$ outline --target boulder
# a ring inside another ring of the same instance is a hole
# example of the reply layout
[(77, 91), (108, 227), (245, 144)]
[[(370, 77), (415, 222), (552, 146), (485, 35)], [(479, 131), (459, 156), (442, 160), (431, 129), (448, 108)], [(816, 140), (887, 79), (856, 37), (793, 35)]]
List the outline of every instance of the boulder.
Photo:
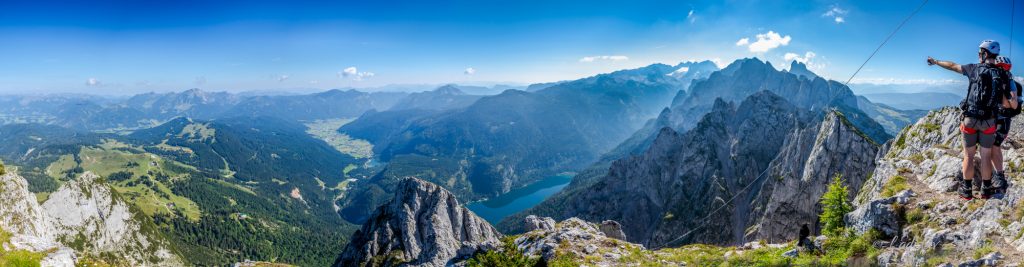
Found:
[(526, 231), (541, 230), (553, 230), (555, 226), (555, 222), (552, 218), (548, 217), (540, 217), (533, 215), (528, 215), (524, 220), (525, 227)]
[(894, 196), (887, 198), (873, 200), (865, 204), (860, 206), (852, 212), (847, 214), (845, 219), (847, 225), (853, 228), (857, 234), (863, 234), (867, 232), (871, 229), (875, 229), (887, 236), (897, 236), (900, 232), (899, 216), (893, 204), (907, 204), (913, 193), (909, 190), (904, 190)]
[(605, 234), (606, 237), (622, 240), (626, 240), (626, 236), (622, 230), (621, 224), (615, 221), (611, 220), (604, 220), (599, 226), (600, 231)]

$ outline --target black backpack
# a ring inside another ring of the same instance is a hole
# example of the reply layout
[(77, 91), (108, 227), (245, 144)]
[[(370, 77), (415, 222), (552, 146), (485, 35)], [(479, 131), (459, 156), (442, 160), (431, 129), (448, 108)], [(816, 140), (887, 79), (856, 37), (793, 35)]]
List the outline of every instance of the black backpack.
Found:
[(1011, 118), (1015, 116), (1020, 114), (1022, 110), (1022, 106), (1024, 106), (1024, 103), (1021, 103), (1022, 94), (1022, 90), (1024, 90), (1019, 82), (1013, 81), (1014, 86), (1015, 85), (1016, 89), (1018, 104), (1016, 109), (1008, 109), (1004, 108), (1000, 110), (1003, 117), (1007, 118)]
[(994, 118), (998, 111), (1001, 104), (1001, 97), (1010, 80), (1006, 71), (991, 64), (978, 64), (975, 70), (977, 79), (971, 81), (967, 95), (961, 104), (961, 109), (964, 116), (982, 120)]

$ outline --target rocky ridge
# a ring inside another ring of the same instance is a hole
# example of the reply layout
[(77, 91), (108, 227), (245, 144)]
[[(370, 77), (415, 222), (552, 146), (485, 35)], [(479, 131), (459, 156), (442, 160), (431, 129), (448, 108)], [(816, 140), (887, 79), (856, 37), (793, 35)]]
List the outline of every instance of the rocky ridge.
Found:
[[(852, 265), (903, 266), (1017, 266), (1024, 258), (1024, 190), (1018, 186), (1024, 179), (1024, 134), (1014, 130), (1004, 144), (1006, 166), (1012, 185), (1005, 195), (991, 199), (960, 200), (953, 191), (960, 166), (959, 110), (952, 108), (935, 110), (898, 134), (897, 138), (881, 146), (865, 136), (840, 110), (828, 110), (820, 121), (806, 119), (789, 104), (768, 92), (758, 94), (738, 106), (720, 100), (693, 131), (681, 134), (665, 127), (644, 154), (613, 162), (607, 177), (593, 184), (566, 205), (565, 220), (557, 224), (554, 219), (528, 215), (520, 228), (524, 233), (511, 239), (522, 253), (551, 263), (568, 262), (591, 266), (705, 264), (771, 265), (776, 264), (824, 264), (835, 259), (825, 259), (830, 237), (809, 235), (820, 232), (817, 215), (822, 213), (820, 200), (835, 175), (841, 175), (856, 209), (846, 214), (846, 226), (854, 235), (838, 242), (860, 243), (858, 250), (844, 250), (840, 260)], [(721, 205), (726, 211), (703, 222), (717, 227), (707, 230), (695, 221)], [(769, 178), (759, 183), (755, 177), (762, 161)], [(673, 241), (682, 238), (684, 243), (707, 243), (731, 245), (724, 247), (694, 244), (678, 247)], [(1019, 130), (1023, 125), (1018, 120), (1012, 127)], [(754, 186), (749, 190), (737, 187), (746, 184)]]
[(454, 195), (437, 185), (414, 178), (407, 178), (398, 185), (393, 199), (388, 203), (378, 208), (360, 230), (356, 232), (334, 265), (337, 266), (445, 266), (472, 255), (479, 250), (495, 247), (502, 235), (484, 220), (460, 205)]
[[(844, 184), (850, 188), (860, 188), (868, 178), (875, 166), (875, 156), (879, 150), (879, 145), (867, 138), (845, 118), (844, 114), (838, 111), (830, 111), (818, 127), (810, 127), (793, 131), (779, 154), (769, 168), (772, 178), (761, 189), (759, 199), (754, 202), (753, 207), (762, 207), (753, 211), (755, 221), (749, 222), (745, 240), (767, 240), (771, 242), (780, 242), (796, 239), (802, 225), (810, 224), (812, 231), (817, 229), (816, 224), (822, 211), (820, 199), (835, 176), (842, 176)], [(851, 192), (850, 199), (855, 196)]]
[(76, 179), (65, 183), (44, 202), (40, 205), (35, 202), (36, 196), (28, 192), (25, 180), (12, 172), (1, 177), (3, 196), (0, 200), (0, 213), (3, 229), (13, 234), (10, 244), (14, 247), (32, 251), (49, 253), (42, 261), (43, 266), (71, 266), (84, 257), (117, 265), (142, 266), (183, 266), (179, 257), (170, 250), (167, 242), (162, 239), (149, 220), (140, 215), (113, 190), (102, 182), (101, 178), (90, 172), (86, 172)]
[[(569, 258), (572, 262), (598, 266), (636, 265), (652, 263), (659, 265), (717, 265), (724, 263), (747, 265), (783, 265), (824, 264), (829, 238), (825, 236), (811, 236), (794, 243), (797, 237), (772, 234), (779, 232), (797, 234), (797, 230), (780, 229), (772, 232), (768, 228), (781, 226), (778, 222), (786, 221), (790, 224), (812, 220), (805, 217), (821, 210), (815, 206), (821, 196), (785, 197), (798, 192), (824, 190), (815, 181), (827, 182), (827, 174), (842, 173), (848, 177), (871, 173), (858, 181), (846, 181), (856, 208), (846, 215), (846, 225), (858, 239), (839, 242), (865, 242), (869, 248), (839, 259), (856, 266), (1018, 266), (1024, 259), (1024, 190), (1018, 186), (1023, 181), (1024, 161), (1024, 134), (1014, 131), (1005, 143), (1005, 160), (1011, 183), (1010, 190), (1003, 196), (990, 199), (960, 200), (953, 191), (960, 166), (960, 136), (958, 132), (959, 111), (954, 108), (944, 108), (933, 112), (902, 132), (896, 139), (883, 146), (867, 142), (836, 142), (860, 134), (845, 123), (838, 112), (828, 116), (822, 124), (816, 137), (805, 129), (793, 131), (794, 136), (804, 135), (803, 142), (814, 140), (811, 148), (793, 150), (789, 153), (814, 155), (801, 164), (782, 164), (795, 158), (781, 154), (772, 164), (772, 171), (795, 176), (778, 178), (777, 187), (801, 188), (782, 194), (776, 192), (768, 195), (779, 200), (777, 205), (768, 205), (768, 211), (788, 219), (763, 220), (751, 233), (755, 241), (732, 247), (716, 247), (697, 244), (653, 250), (642, 245), (609, 238), (599, 233), (597, 225), (574, 218), (559, 223), (531, 216), (525, 222), (527, 232), (515, 239), (523, 253), (551, 261)], [(851, 150), (866, 150), (856, 156), (836, 152), (841, 147)], [(770, 245), (772, 240), (791, 243)], [(1012, 128), (1019, 129), (1022, 123), (1016, 121)]]
[[(1024, 262), (1024, 190), (1020, 187), (1024, 162), (1024, 134), (1014, 130), (1004, 143), (1004, 161), (1011, 185), (1007, 193), (1000, 198), (963, 200), (954, 193), (960, 169), (962, 140), (959, 131), (959, 110), (948, 107), (932, 112), (902, 132), (879, 157), (877, 167), (856, 198), (857, 210), (847, 215), (846, 221), (860, 234), (875, 229), (887, 239), (877, 258), (877, 264), (885, 266), (914, 266), (944, 264), (958, 264), (962, 266), (996, 266), (1000, 264)], [(1022, 129), (1023, 125), (1016, 119), (1011, 129)]]
[(51, 220), (35, 200), (36, 198), (28, 189), (28, 185), (25, 179), (18, 175), (13, 171), (9, 171), (5, 174), (0, 176), (0, 213), (0, 230), (11, 235), (4, 245), (2, 251), (13, 250), (25, 250), (35, 253), (45, 253), (46, 255), (40, 263), (44, 266), (74, 266), (76, 259), (75, 251), (57, 241), (54, 237)]
[[(878, 146), (852, 125), (841, 112), (833, 110), (823, 113), (815, 113), (798, 108), (771, 92), (763, 91), (752, 96), (737, 106), (721, 101), (691, 132), (679, 133), (664, 127), (644, 154), (613, 162), (607, 175), (588, 187), (568, 193), (568, 197), (552, 200), (564, 202), (554, 205), (562, 209), (535, 210), (540, 215), (563, 219), (574, 217), (592, 221), (613, 220), (621, 222), (628, 241), (655, 247), (674, 246), (695, 242), (728, 245), (739, 244), (758, 239), (779, 242), (794, 239), (801, 225), (815, 222), (821, 209), (817, 201), (834, 175), (842, 174), (850, 186), (859, 187), (870, 173)], [(705, 229), (702, 225), (722, 225)], [(506, 219), (504, 226), (516, 223)], [(524, 231), (510, 227), (515, 232)]]

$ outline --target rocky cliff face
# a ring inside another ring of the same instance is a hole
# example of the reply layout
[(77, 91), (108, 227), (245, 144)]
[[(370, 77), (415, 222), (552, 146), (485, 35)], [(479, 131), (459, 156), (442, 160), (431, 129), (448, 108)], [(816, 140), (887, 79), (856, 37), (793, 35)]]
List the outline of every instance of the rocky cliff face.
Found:
[[(567, 198), (558, 217), (578, 217), (592, 221), (615, 220), (622, 223), (624, 232), (630, 241), (654, 245), (660, 245), (672, 242), (681, 234), (706, 222), (697, 219), (708, 216), (721, 200), (736, 197), (743, 199), (750, 199), (756, 192), (741, 192), (750, 195), (736, 196), (746, 184), (764, 182), (758, 178), (781, 148), (790, 129), (801, 127), (810, 117), (775, 94), (764, 92), (752, 96), (738, 106), (719, 101), (712, 112), (707, 114), (695, 130), (682, 134), (665, 127), (644, 154), (617, 161), (610, 167), (608, 174), (593, 185)], [(743, 226), (696, 231), (689, 237), (711, 243), (729, 243), (738, 238), (742, 238)], [(735, 216), (745, 218), (750, 206), (731, 206), (721, 215), (708, 218), (710, 224), (731, 226)]]
[(161, 239), (160, 235), (144, 216), (140, 216), (96, 175), (87, 172), (75, 180), (67, 182), (41, 205), (37, 204), (35, 196), (29, 192), (24, 179), (12, 173), (0, 177), (0, 196), (0, 227), (13, 234), (11, 242), (15, 248), (26, 248), (32, 251), (45, 251), (50, 252), (43, 265), (69, 266), (74, 264), (76, 259), (88, 257), (117, 265), (140, 266), (178, 266), (183, 265), (179, 258), (170, 251), (166, 242)]
[(414, 178), (407, 178), (399, 184), (392, 200), (379, 208), (353, 237), (334, 266), (444, 266), (464, 258), (483, 248), (490, 248), (496, 245), (501, 234), (485, 221), (460, 205), (454, 195), (439, 186)]
[(959, 110), (950, 107), (933, 111), (902, 132), (877, 159), (877, 167), (856, 198), (857, 209), (846, 216), (847, 223), (861, 234), (873, 229), (887, 239), (875, 263), (882, 266), (920, 266), (926, 264), (949, 263), (964, 266), (995, 266), (1001, 263), (1024, 262), (1024, 238), (1020, 237), (1024, 229), (1024, 191), (1021, 187), (1024, 156), (1020, 149), (1024, 146), (1024, 135), (1018, 130), (1024, 127), (1019, 118), (1013, 122), (1010, 135), (1004, 144), (1005, 165), (1011, 184), (1009, 190), (1002, 198), (962, 200), (955, 193), (957, 175), (960, 171), (962, 139), (959, 130)]
[(740, 244), (750, 240), (764, 239), (781, 242), (794, 239), (804, 223), (814, 226), (821, 209), (817, 202), (834, 175), (843, 175), (850, 187), (859, 188), (873, 168), (878, 146), (851, 124), (841, 112), (831, 110), (824, 114), (804, 110), (769, 92), (765, 91), (752, 96), (736, 107), (721, 101), (693, 130), (682, 134), (668, 128), (663, 129), (647, 151), (640, 155), (617, 161), (608, 169), (608, 174), (589, 186), (568, 193), (552, 205), (559, 209), (538, 210), (541, 215), (559, 218), (578, 217), (591, 221), (612, 220), (621, 222), (628, 240), (654, 247), (673, 246), (689, 243)]
[(109, 186), (104, 184), (100, 177), (90, 172), (86, 172), (76, 179), (65, 183), (60, 189), (50, 195), (48, 200), (42, 204), (43, 212), (50, 218), (56, 239), (70, 246), (84, 254), (90, 254), (107, 261), (107, 255), (118, 255), (109, 260), (119, 263), (136, 266), (145, 265), (163, 266), (172, 265), (182, 265), (180, 259), (169, 250), (168, 243), (161, 238), (154, 225), (122, 199)]
[[(796, 239), (802, 225), (816, 226), (821, 209), (820, 200), (834, 176), (843, 176), (845, 185), (851, 188), (860, 188), (873, 170), (875, 165), (874, 158), (880, 148), (846, 120), (843, 114), (837, 111), (830, 111), (818, 127), (810, 127), (793, 131), (777, 158), (772, 162), (770, 168), (771, 178), (761, 190), (760, 197), (753, 206), (764, 208), (756, 210), (756, 216), (750, 216), (757, 221), (751, 222), (746, 234), (749, 240), (760, 239), (777, 242)], [(855, 196), (851, 193), (850, 200)]]
[(0, 176), (0, 230), (11, 234), (7, 244), (0, 244), (4, 250), (25, 250), (38, 253), (47, 253), (41, 264), (44, 266), (75, 266), (75, 251), (61, 244), (55, 239), (51, 221), (36, 201), (36, 196), (29, 192), (26, 180), (12, 171), (5, 174)]

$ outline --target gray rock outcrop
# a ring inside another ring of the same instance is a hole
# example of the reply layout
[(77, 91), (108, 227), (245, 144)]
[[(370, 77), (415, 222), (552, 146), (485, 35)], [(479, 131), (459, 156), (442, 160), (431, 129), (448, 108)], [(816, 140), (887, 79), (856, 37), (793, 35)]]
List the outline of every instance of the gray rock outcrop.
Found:
[(74, 266), (79, 258), (88, 257), (101, 258), (109, 264), (133, 266), (183, 266), (179, 257), (169, 249), (169, 245), (148, 221), (140, 220), (129, 204), (120, 199), (110, 187), (100, 181), (98, 176), (90, 172), (86, 172), (76, 179), (66, 182), (41, 205), (36, 203), (36, 197), (27, 190), (27, 183), (23, 178), (12, 172), (0, 177), (0, 228), (13, 234), (9, 244), (14, 248), (48, 253), (42, 261), (42, 266)]
[(903, 205), (907, 204), (910, 191), (905, 189), (900, 195), (882, 199), (873, 200), (868, 203), (861, 205), (851, 213), (847, 214), (845, 219), (847, 226), (852, 228), (857, 234), (863, 234), (872, 229), (878, 230), (886, 236), (896, 236), (900, 233), (901, 227), (899, 220), (901, 216), (894, 205), (895, 204)]
[(0, 176), (0, 230), (9, 233), (11, 236), (7, 244), (0, 244), (6, 250), (27, 250), (33, 252), (43, 252), (48, 253), (40, 264), (44, 266), (74, 266), (76, 257), (74, 250), (59, 243), (54, 237), (55, 232), (52, 228), (52, 222), (36, 201), (36, 197), (28, 189), (27, 181), (13, 171), (9, 171), (5, 174)]
[[(592, 223), (576, 218), (571, 218), (555, 224), (553, 228), (532, 230), (518, 237), (514, 241), (518, 248), (522, 250), (525, 255), (538, 256), (545, 261), (549, 261), (560, 255), (577, 258), (587, 257), (593, 259), (596, 266), (614, 266), (623, 264), (619, 259), (635, 250), (643, 250), (644, 246), (627, 242), (606, 235), (602, 229), (607, 223), (598, 224)], [(552, 218), (545, 218), (546, 221)]]
[[(796, 239), (801, 225), (808, 224), (812, 226), (816, 225), (822, 210), (820, 199), (827, 190), (828, 184), (837, 176), (842, 176), (845, 185), (851, 188), (860, 188), (875, 167), (874, 159), (879, 147), (846, 120), (843, 114), (837, 111), (830, 111), (818, 127), (809, 127), (793, 131), (778, 156), (772, 162), (770, 169), (770, 176), (776, 179), (769, 179), (761, 190), (761, 198), (753, 206), (763, 207), (763, 213), (752, 217), (754, 226), (747, 234), (750, 239), (765, 239), (771, 242), (779, 242)], [(818, 232), (816, 227), (812, 227), (814, 232)], [(856, 196), (851, 192), (850, 199)]]
[(51, 220), (54, 237), (59, 240), (66, 240), (70, 242), (79, 242), (81, 253), (99, 257), (103, 255), (118, 255), (112, 259), (114, 263), (135, 266), (179, 266), (184, 265), (179, 257), (172, 252), (169, 244), (160, 234), (151, 222), (139, 220), (145, 216), (137, 216), (138, 211), (122, 199), (107, 185), (101, 181), (100, 177), (90, 172), (86, 172), (76, 179), (65, 183), (42, 204), (42, 210)]
[[(933, 111), (900, 133), (878, 157), (875, 171), (861, 189), (855, 201), (856, 209), (847, 215), (847, 221), (859, 234), (873, 228), (884, 234), (893, 243), (879, 247), (878, 266), (918, 266), (938, 264), (942, 266), (998, 266), (1002, 264), (1022, 262), (1021, 254), (1024, 250), (1024, 239), (1020, 234), (1024, 228), (1024, 222), (1018, 212), (1024, 198), (1024, 189), (1017, 185), (1024, 157), (1020, 150), (1024, 135), (1019, 131), (1024, 125), (1018, 121), (1013, 122), (1011, 133), (1004, 143), (1004, 159), (1012, 186), (1002, 198), (963, 200), (954, 192), (960, 170), (962, 139), (959, 130), (960, 113), (957, 108), (948, 107)], [(913, 195), (909, 190), (893, 193), (903, 188), (912, 189)]]
[(626, 236), (622, 230), (621, 224), (615, 221), (611, 220), (604, 220), (599, 226), (599, 230), (607, 236), (607, 237), (622, 240), (626, 240)]
[(487, 222), (459, 204), (454, 195), (437, 185), (414, 178), (406, 178), (399, 185), (391, 202), (379, 207), (361, 229), (355, 233), (334, 266), (447, 266), (472, 254), (479, 250), (495, 247), (502, 235)]
[(541, 230), (550, 230), (554, 229), (555, 225), (555, 221), (549, 217), (540, 217), (533, 215), (529, 215), (524, 219), (525, 227), (526, 231)]

